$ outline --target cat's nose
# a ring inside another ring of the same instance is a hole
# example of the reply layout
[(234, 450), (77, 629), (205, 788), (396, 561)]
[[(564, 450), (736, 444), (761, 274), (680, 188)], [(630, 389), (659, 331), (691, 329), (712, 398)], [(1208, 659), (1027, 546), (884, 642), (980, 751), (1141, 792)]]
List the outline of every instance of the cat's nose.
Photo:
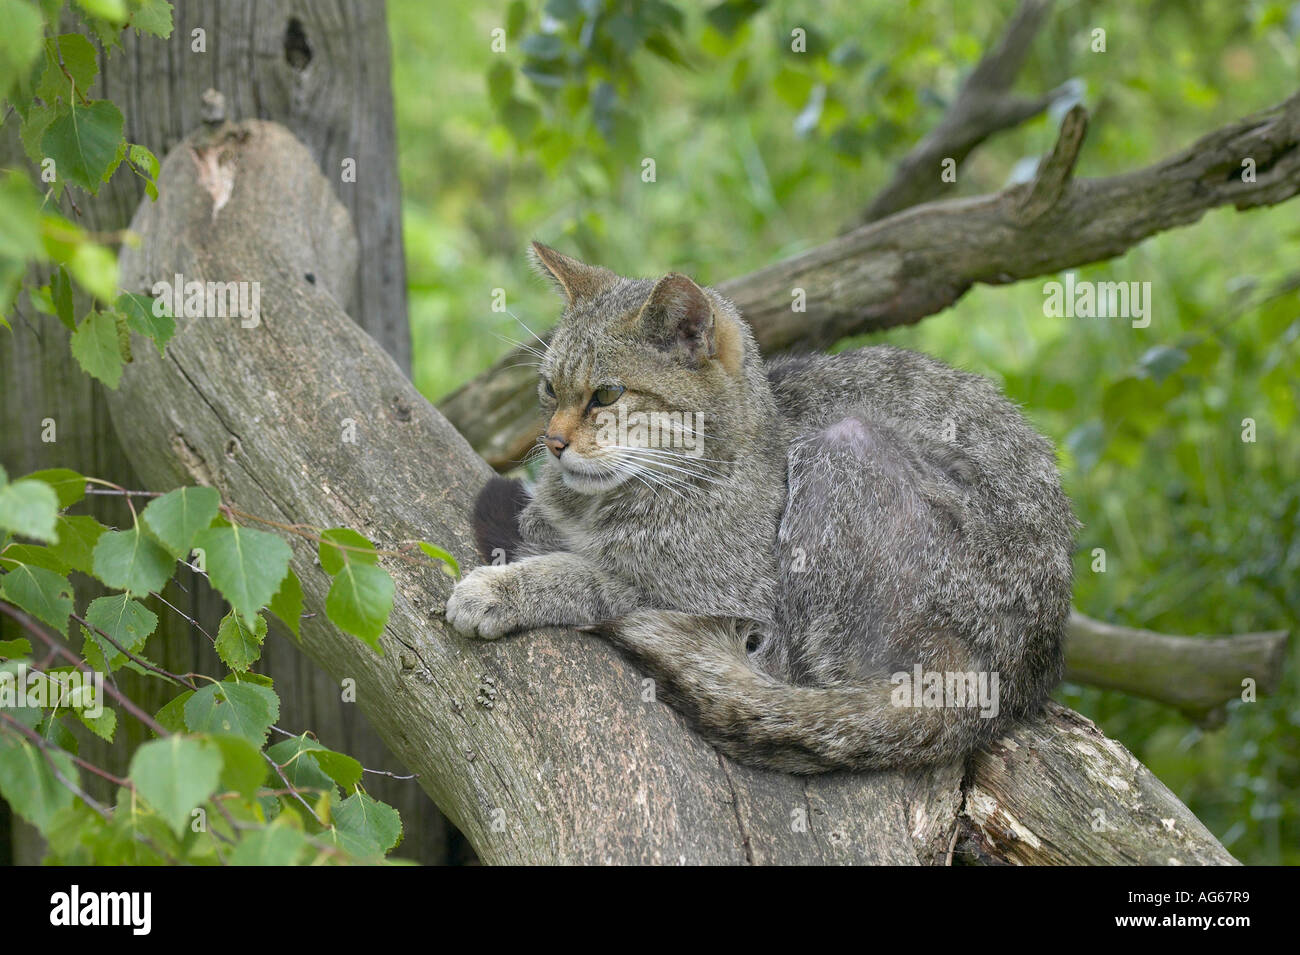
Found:
[(560, 435), (547, 434), (544, 438), (544, 442), (558, 460), (570, 442)]

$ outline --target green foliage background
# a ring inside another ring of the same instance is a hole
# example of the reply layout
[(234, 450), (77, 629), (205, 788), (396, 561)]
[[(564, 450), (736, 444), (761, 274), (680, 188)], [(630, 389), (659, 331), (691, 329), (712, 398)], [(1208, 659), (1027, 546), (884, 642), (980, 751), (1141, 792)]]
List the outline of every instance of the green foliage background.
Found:
[[(389, 5), (417, 385), (435, 400), (484, 369), (526, 335), (510, 316), (490, 311), (492, 288), (504, 287), (513, 314), (540, 331), (558, 315), (551, 293), (529, 275), (522, 250), (531, 237), (632, 275), (684, 270), (707, 284), (741, 274), (835, 236), (888, 180), (895, 161), (937, 122), (960, 82), (1014, 9), (1013, 2), (732, 2), (703, 4), (582, 0), (440, 4), (395, 0)], [(1041, 280), (971, 291), (954, 309), (875, 339), (921, 349), (998, 380), (1060, 448), (1065, 481), (1082, 522), (1075, 603), (1091, 616), (1181, 634), (1293, 628), (1300, 613), (1300, 452), (1296, 424), (1300, 296), (1275, 290), (1300, 271), (1300, 203), (1260, 211), (1212, 213), (1193, 226), (1156, 237), (1119, 259), (1078, 270), (1081, 279), (1152, 283), (1151, 327), (1133, 330), (1125, 320), (1045, 318)], [(1081, 1), (1057, 4), (1021, 75), (1019, 90), (1036, 93), (1077, 77), (1093, 120), (1078, 175), (1104, 176), (1146, 166), (1225, 122), (1283, 100), (1300, 86), (1300, 5), (1262, 0), (1210, 4)], [(1294, 642), (1282, 689), (1271, 697), (1231, 707), (1224, 727), (1204, 731), (1165, 706), (1067, 685), (1058, 694), (1127, 745), (1177, 793), (1238, 858), (1251, 863), (1300, 863), (1300, 690)], [(1044, 116), (983, 146), (962, 169), (952, 195), (974, 195), (1003, 187), (1017, 164), (1050, 148), (1056, 119)], [(807, 54), (790, 52), (794, 27), (808, 31)], [(490, 52), (491, 30), (507, 27), (505, 53)], [(642, 158), (655, 158), (657, 182), (641, 182)], [(1106, 573), (1090, 570), (1096, 547), (1107, 551)], [(1095, 28), (1106, 30), (1106, 52), (1089, 49)], [(1242, 441), (1242, 419), (1256, 421), (1257, 441)]]

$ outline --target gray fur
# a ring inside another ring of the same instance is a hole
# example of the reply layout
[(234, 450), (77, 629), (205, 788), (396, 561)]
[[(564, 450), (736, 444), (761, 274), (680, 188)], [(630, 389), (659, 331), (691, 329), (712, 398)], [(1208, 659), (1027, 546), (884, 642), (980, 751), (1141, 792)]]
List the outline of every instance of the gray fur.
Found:
[[(1052, 448), (990, 382), (919, 354), (881, 346), (831, 356), (806, 354), (763, 363), (749, 330), (731, 302), (676, 275), (661, 282), (625, 279), (540, 249), (537, 257), (571, 298), (541, 366), (540, 396), (553, 424), (573, 421), (593, 390), (617, 384), (627, 410), (704, 411), (705, 433), (701, 458), (612, 451), (586, 440), (591, 409), (573, 427), (566, 465), (552, 455), (520, 521), (525, 557), (502, 567), (479, 567), (457, 585), (446, 616), (457, 629), (486, 638), (542, 625), (591, 626), (634, 655), (672, 702), (722, 750), (742, 760), (791, 772), (912, 766), (958, 759), (1041, 705), (1061, 675), (1061, 638), (1069, 610), (1074, 519), (1057, 475)], [(998, 673), (999, 712), (989, 719), (972, 707), (896, 707), (891, 673), (925, 671)]]

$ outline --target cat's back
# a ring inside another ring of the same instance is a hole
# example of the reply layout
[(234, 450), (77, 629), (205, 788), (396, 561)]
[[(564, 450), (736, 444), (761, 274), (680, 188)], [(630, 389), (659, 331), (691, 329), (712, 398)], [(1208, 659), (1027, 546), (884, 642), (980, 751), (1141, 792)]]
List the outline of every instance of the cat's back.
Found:
[(1052, 445), (1031, 427), (1020, 411), (988, 378), (953, 367), (929, 355), (890, 346), (874, 346), (833, 354), (801, 354), (776, 357), (766, 365), (777, 407), (795, 434), (827, 426), (850, 416), (874, 421), (913, 437), (919, 445), (948, 446), (969, 458), (987, 482), (1013, 484), (1026, 478), (1055, 485), (1058, 479)]
[(767, 371), (777, 405), (793, 435), (811, 437), (851, 417), (879, 427), (910, 454), (942, 471), (943, 484), (954, 479), (974, 523), (997, 539), (998, 549), (1009, 552), (1027, 547), (1068, 578), (1068, 557), (1077, 525), (1060, 483), (1054, 449), (989, 378), (954, 368), (930, 356), (890, 346), (875, 346), (829, 355), (811, 354), (780, 356), (768, 363)]

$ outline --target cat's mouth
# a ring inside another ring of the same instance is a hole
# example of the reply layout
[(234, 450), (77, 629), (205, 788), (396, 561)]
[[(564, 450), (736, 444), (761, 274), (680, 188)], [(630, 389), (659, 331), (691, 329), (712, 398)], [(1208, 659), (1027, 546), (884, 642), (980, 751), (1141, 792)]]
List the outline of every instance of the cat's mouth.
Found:
[(594, 462), (579, 458), (571, 452), (568, 452), (555, 463), (560, 469), (563, 481), (568, 488), (583, 494), (596, 494), (612, 489), (625, 481), (628, 475), (625, 471), (606, 467)]

